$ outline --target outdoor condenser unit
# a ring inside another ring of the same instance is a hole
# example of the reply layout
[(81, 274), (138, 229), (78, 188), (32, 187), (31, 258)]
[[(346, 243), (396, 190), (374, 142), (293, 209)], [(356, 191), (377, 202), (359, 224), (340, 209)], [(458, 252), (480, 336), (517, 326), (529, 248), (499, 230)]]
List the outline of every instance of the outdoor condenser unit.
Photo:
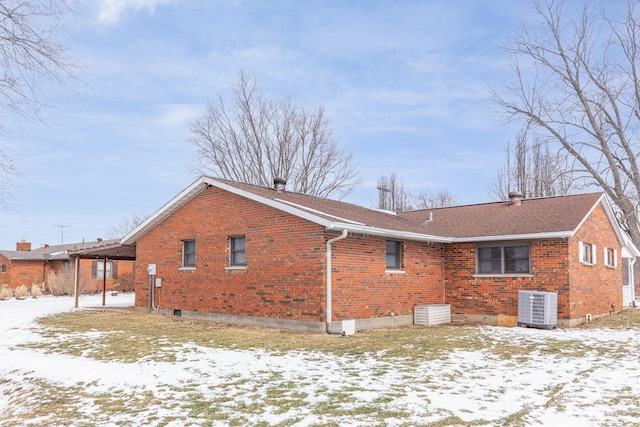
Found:
[(555, 329), (557, 326), (557, 293), (551, 292), (529, 291), (519, 291), (518, 296), (518, 326), (526, 326), (549, 329)]

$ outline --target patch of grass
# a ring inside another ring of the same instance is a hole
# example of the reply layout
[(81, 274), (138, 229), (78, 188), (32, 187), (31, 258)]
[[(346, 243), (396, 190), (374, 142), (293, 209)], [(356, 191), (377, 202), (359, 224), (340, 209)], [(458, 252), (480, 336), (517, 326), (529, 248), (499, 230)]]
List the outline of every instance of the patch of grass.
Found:
[(578, 328), (585, 329), (604, 328), (608, 328), (622, 330), (636, 328), (640, 327), (640, 308), (627, 308), (619, 312), (611, 315), (598, 318), (587, 324), (578, 325)]
[(381, 359), (401, 358), (417, 362), (448, 357), (452, 350), (481, 350), (487, 346), (486, 338), (475, 327), (442, 327), (436, 328), (404, 327), (364, 331), (347, 338), (337, 338), (332, 336), (236, 325), (127, 312), (101, 311), (80, 311), (42, 318), (38, 321), (45, 329), (36, 331), (51, 339), (44, 342), (28, 345), (42, 350), (92, 358), (100, 360), (114, 360), (131, 363), (147, 358), (156, 361), (175, 361), (178, 356), (186, 353), (183, 345), (187, 343), (207, 347), (242, 349), (262, 349), (276, 353), (284, 353), (290, 351), (318, 351), (341, 355), (357, 356), (364, 354), (375, 354)]
[[(348, 357), (342, 370), (344, 378), (355, 379), (337, 387), (314, 387), (310, 380), (285, 377), (281, 372), (259, 371), (250, 379), (237, 374), (214, 386), (200, 384), (196, 381), (155, 385), (161, 394), (174, 396), (168, 401), (158, 400), (150, 390), (123, 390), (95, 391), (96, 384), (81, 384), (65, 387), (30, 378), (19, 381), (0, 378), (3, 389), (10, 389), (11, 408), (4, 412), (2, 425), (10, 427), (34, 424), (87, 426), (107, 423), (126, 425), (126, 421), (110, 421), (115, 418), (128, 420), (144, 418), (151, 425), (277, 425), (264, 422), (264, 414), (282, 416), (281, 426), (295, 425), (304, 412), (318, 419), (317, 425), (328, 426), (366, 420), (367, 425), (427, 426), (526, 425), (530, 409), (524, 408), (499, 420), (476, 420), (465, 422), (458, 416), (464, 413), (430, 412), (429, 421), (415, 423), (409, 410), (395, 404), (410, 390), (445, 390), (462, 379), (477, 380), (484, 379), (484, 372), (464, 373), (451, 357), (458, 351), (482, 352), (483, 357), (499, 360), (506, 366), (527, 363), (531, 358), (542, 354), (562, 358), (575, 358), (590, 354), (602, 355), (613, 360), (638, 349), (633, 343), (586, 345), (580, 341), (529, 336), (519, 337), (517, 346), (511, 340), (512, 334), (492, 334), (493, 329), (473, 326), (403, 327), (367, 331), (345, 338), (247, 326), (241, 326), (132, 312), (100, 311), (78, 311), (39, 319), (40, 328), (33, 329), (46, 339), (26, 345), (45, 353), (59, 353), (108, 361), (134, 362), (197, 360), (200, 347), (266, 351), (275, 355), (301, 351), (311, 360), (320, 360), (328, 354)], [(385, 375), (396, 373), (407, 377), (412, 383), (389, 384), (388, 393), (368, 400), (357, 397), (369, 391), (357, 381), (363, 373), (360, 360), (370, 356), (376, 363), (367, 363), (367, 377), (384, 381)], [(588, 325), (624, 329), (640, 322), (640, 309), (609, 318), (599, 319)], [(548, 399), (543, 406), (563, 412), (567, 397), (561, 383), (539, 391)], [(637, 415), (637, 398), (628, 387), (610, 401), (619, 407), (622, 400), (629, 409), (617, 415), (628, 418)], [(420, 364), (432, 360), (449, 365), (450, 369), (434, 382), (428, 371), (416, 379), (415, 373)], [(502, 387), (486, 396), (497, 402), (509, 389)], [(201, 379), (216, 375), (203, 369)], [(582, 377), (591, 373), (586, 370), (575, 375)]]

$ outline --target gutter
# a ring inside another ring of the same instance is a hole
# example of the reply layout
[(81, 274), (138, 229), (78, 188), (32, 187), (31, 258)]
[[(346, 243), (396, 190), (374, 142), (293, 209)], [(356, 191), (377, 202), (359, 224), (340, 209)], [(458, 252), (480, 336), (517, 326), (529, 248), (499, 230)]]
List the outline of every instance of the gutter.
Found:
[(333, 332), (331, 331), (332, 315), (332, 254), (331, 249), (334, 242), (345, 239), (348, 235), (348, 230), (343, 228), (341, 235), (331, 239), (326, 242), (326, 330), (327, 334), (344, 336), (344, 333)]

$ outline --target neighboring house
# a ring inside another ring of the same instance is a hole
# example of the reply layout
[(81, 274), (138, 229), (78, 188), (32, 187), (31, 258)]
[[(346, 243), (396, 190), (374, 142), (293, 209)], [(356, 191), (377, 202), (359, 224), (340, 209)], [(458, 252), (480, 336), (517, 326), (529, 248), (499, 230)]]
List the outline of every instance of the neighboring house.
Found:
[[(558, 293), (558, 317), (560, 326), (571, 326), (584, 322), (587, 313), (595, 317), (619, 310), (623, 304), (623, 254), (630, 258), (640, 255), (619, 228), (603, 193), (528, 200), (514, 199), (508, 202), (428, 210), (396, 214), (286, 191), (281, 180), (274, 189), (202, 176), (121, 240), (122, 245), (134, 245), (137, 255), (136, 306), (169, 314), (316, 331), (342, 331), (344, 321), (355, 320), (355, 330), (412, 323), (414, 306), (450, 303), (452, 317), (493, 324), (516, 325), (518, 290), (550, 291)], [(156, 267), (152, 278), (147, 274), (149, 265)]]
[[(100, 239), (96, 241), (56, 245), (45, 245), (39, 248), (33, 249), (31, 243), (23, 241), (17, 243), (15, 251), (0, 250), (0, 285), (7, 284), (13, 288), (23, 285), (30, 287), (34, 284), (42, 285), (44, 290), (49, 289), (49, 281), (54, 273), (58, 276), (67, 272), (73, 280), (74, 268), (74, 260), (69, 256), (73, 251), (93, 249), (118, 244), (118, 240), (110, 240), (104, 241)], [(108, 289), (118, 284), (119, 278), (126, 276), (132, 277), (134, 270), (134, 263), (130, 261), (125, 262), (100, 259), (81, 259), (80, 264), (80, 276), (83, 282), (83, 291), (97, 291), (103, 289), (105, 283)]]

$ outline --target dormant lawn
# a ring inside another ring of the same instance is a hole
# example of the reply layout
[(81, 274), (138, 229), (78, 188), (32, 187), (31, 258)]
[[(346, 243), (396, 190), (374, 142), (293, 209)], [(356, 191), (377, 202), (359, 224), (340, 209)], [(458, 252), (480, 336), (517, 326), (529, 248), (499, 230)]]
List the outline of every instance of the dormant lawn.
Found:
[[(244, 327), (133, 313), (125, 310), (93, 310), (101, 304), (101, 296), (82, 296), (80, 310), (73, 310), (73, 298), (47, 297), (36, 299), (0, 301), (0, 426), (459, 426), (537, 426), (541, 425), (610, 426), (640, 425), (640, 309), (632, 309), (573, 330), (546, 330), (476, 326), (410, 327), (362, 332), (347, 338)], [(132, 306), (133, 295), (107, 296), (107, 307)]]

